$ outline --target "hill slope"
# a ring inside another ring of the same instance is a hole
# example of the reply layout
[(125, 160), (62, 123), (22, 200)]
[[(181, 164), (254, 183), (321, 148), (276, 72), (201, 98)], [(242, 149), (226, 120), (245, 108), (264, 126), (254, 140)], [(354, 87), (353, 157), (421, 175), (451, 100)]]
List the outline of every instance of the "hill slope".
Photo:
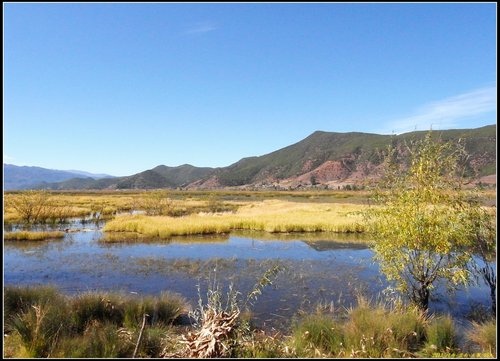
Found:
[[(130, 189), (175, 188), (179, 187), (192, 188), (242, 187), (264, 187), (295, 188), (304, 186), (319, 185), (335, 188), (348, 184), (359, 184), (368, 178), (376, 178), (383, 158), (383, 152), (391, 144), (401, 151), (404, 144), (412, 140), (424, 137), (427, 131), (412, 132), (394, 136), (355, 132), (343, 133), (316, 131), (301, 141), (263, 156), (244, 158), (234, 164), (221, 168), (200, 168), (185, 164), (177, 167), (168, 167), (163, 165), (126, 177), (119, 177), (111, 179), (72, 179), (57, 183), (41, 184), (40, 188), (61, 189)], [(468, 163), (469, 171), (474, 171), (480, 176), (489, 176), (496, 175), (496, 124), (475, 129), (462, 129), (434, 131), (433, 135), (447, 141), (463, 141), (470, 156)]]
[[(386, 149), (389, 144), (393, 144), (399, 148), (410, 140), (424, 137), (427, 131), (413, 132), (395, 136), (353, 132), (349, 133), (338, 133), (317, 131), (301, 141), (271, 153), (258, 157), (245, 158), (227, 167), (217, 170), (210, 178), (196, 183), (196, 187), (202, 187), (206, 184), (210, 187), (215, 186), (272, 185), (295, 187), (300, 185), (346, 183), (356, 184), (365, 178), (376, 176), (376, 171), (383, 158), (381, 151)], [(467, 151), (470, 155), (469, 165), (470, 169), (475, 169), (480, 176), (496, 174), (496, 124), (484, 127), (468, 130), (456, 130), (434, 131), (434, 135), (448, 141), (464, 141)]]

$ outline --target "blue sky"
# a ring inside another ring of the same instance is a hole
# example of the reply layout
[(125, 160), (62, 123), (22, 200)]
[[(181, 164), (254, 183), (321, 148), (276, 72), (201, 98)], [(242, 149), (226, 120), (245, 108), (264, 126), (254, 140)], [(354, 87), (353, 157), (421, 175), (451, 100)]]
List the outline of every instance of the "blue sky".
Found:
[(473, 128), (496, 123), (496, 3), (83, 3), (3, 3), (4, 17), (3, 99), (4, 163), (59, 169), (77, 169), (120, 176), (132, 174), (161, 165), (175, 166), (188, 163), (197, 166), (223, 167), (249, 156), (262, 155), (295, 143), (317, 130), (340, 132), (354, 131), (384, 134), (430, 129)]

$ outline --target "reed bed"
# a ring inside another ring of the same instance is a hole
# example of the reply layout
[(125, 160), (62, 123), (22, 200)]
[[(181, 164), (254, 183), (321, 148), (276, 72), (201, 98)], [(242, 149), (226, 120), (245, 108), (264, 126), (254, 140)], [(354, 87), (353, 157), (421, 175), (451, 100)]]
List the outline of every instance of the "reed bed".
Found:
[(64, 238), (65, 233), (61, 231), (43, 231), (39, 232), (21, 231), (17, 231), (15, 232), (8, 232), (4, 233), (4, 240), (19, 240), (40, 241), (50, 239)]
[(169, 238), (175, 236), (202, 234), (217, 234), (228, 233), (234, 230), (242, 230), (263, 231), (273, 233), (308, 232), (335, 232), (340, 233), (363, 232), (362, 217), (359, 212), (364, 206), (349, 204), (313, 203), (292, 202), (279, 200), (267, 200), (260, 202), (251, 202), (238, 208), (236, 212), (213, 213), (203, 212), (180, 217), (133, 215), (118, 216), (107, 223), (104, 229), (107, 232), (134, 232), (152, 237)]
[(37, 202), (44, 202), (43, 209), (40, 210), (35, 219), (28, 220), (28, 222), (35, 223), (56, 223), (72, 218), (78, 217), (80, 218), (98, 215), (99, 217), (112, 215), (118, 212), (131, 210), (134, 205), (134, 199), (140, 197), (139, 193), (133, 195), (123, 194), (79, 194), (60, 192), (34, 191), (26, 191), (24, 192), (8, 192), (4, 194), (5, 199), (4, 222), (11, 223), (22, 222), (26, 222), (25, 215), (22, 211), (30, 207), (35, 208), (38, 206)]

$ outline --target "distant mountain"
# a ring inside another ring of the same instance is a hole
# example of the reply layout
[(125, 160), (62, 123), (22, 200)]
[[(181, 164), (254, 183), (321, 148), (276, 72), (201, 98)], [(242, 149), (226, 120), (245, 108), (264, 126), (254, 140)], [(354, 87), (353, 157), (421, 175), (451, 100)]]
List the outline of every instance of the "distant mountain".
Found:
[(170, 167), (163, 165), (129, 176), (110, 178), (104, 179), (74, 178), (60, 182), (48, 184), (49, 183), (41, 184), (39, 188), (54, 189), (54, 190), (63, 189), (141, 189), (168, 188), (174, 188), (186, 186), (191, 183), (197, 180), (202, 179), (213, 172), (215, 168), (200, 168), (185, 164), (177, 167)]
[(114, 176), (100, 174), (94, 174), (82, 171), (70, 171), (49, 169), (32, 166), (18, 166), (10, 164), (4, 164), (4, 190), (28, 189), (44, 183), (51, 183), (63, 181), (84, 175), (93, 179), (97, 179), (106, 177), (110, 178)]
[(96, 174), (83, 171), (75, 170), (67, 170), (67, 172), (73, 173), (80, 176), (88, 177), (96, 179), (107, 178), (114, 178), (116, 177), (111, 175), (105, 174)]
[[(177, 167), (159, 166), (130, 176), (98, 179), (87, 178), (69, 179), (58, 182), (40, 184), (39, 188), (58, 189), (139, 189), (170, 188), (209, 189), (223, 187), (238, 187), (292, 189), (303, 187), (318, 186), (338, 189), (347, 185), (359, 185), (367, 179), (379, 177), (383, 153), (391, 143), (402, 153), (406, 142), (424, 137), (427, 131), (413, 132), (394, 136), (355, 132), (343, 133), (316, 131), (301, 141), (263, 156), (244, 158), (230, 166), (219, 168), (201, 168), (185, 164)], [(474, 129), (462, 129), (434, 131), (435, 135), (447, 141), (464, 141), (469, 157), (467, 165), (470, 174), (476, 174), (489, 182), (496, 181), (496, 124)]]

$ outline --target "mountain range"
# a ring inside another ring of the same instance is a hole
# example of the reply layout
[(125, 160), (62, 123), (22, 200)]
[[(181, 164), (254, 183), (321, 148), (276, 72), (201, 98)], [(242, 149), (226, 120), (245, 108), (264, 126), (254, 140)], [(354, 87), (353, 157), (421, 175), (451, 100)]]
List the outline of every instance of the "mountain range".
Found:
[[(209, 189), (226, 187), (292, 189), (312, 186), (337, 189), (342, 187), (360, 185), (364, 180), (378, 177), (384, 151), (391, 143), (399, 152), (404, 152), (404, 144), (412, 140), (424, 137), (427, 131), (419, 131), (395, 135), (384, 135), (356, 132), (343, 133), (316, 131), (299, 142), (265, 155), (245, 158), (229, 166), (220, 168), (198, 167), (187, 164), (175, 167), (160, 165), (154, 168), (125, 177), (75, 176), (69, 176), (66, 171), (56, 171), (51, 175), (44, 178), (40, 176), (43, 168), (31, 167), (17, 167), (17, 173), (13, 171), (12, 165), (4, 165), (4, 189), (39, 188), (59, 190), (66, 189), (145, 189), (164, 188)], [(496, 124), (474, 129), (458, 129), (434, 131), (433, 133), (446, 141), (463, 141), (468, 155), (467, 169), (477, 175), (477, 180), (496, 184)], [(19, 176), (26, 168), (37, 168), (39, 177)], [(64, 180), (54, 178), (67, 176)]]
[(20, 166), (9, 164), (4, 164), (4, 190), (14, 190), (34, 188), (39, 188), (41, 185), (49, 183), (59, 182), (80, 177), (95, 179), (108, 178), (113, 178), (113, 176), (105, 174), (95, 174), (83, 171), (75, 170), (56, 170), (33, 166)]

